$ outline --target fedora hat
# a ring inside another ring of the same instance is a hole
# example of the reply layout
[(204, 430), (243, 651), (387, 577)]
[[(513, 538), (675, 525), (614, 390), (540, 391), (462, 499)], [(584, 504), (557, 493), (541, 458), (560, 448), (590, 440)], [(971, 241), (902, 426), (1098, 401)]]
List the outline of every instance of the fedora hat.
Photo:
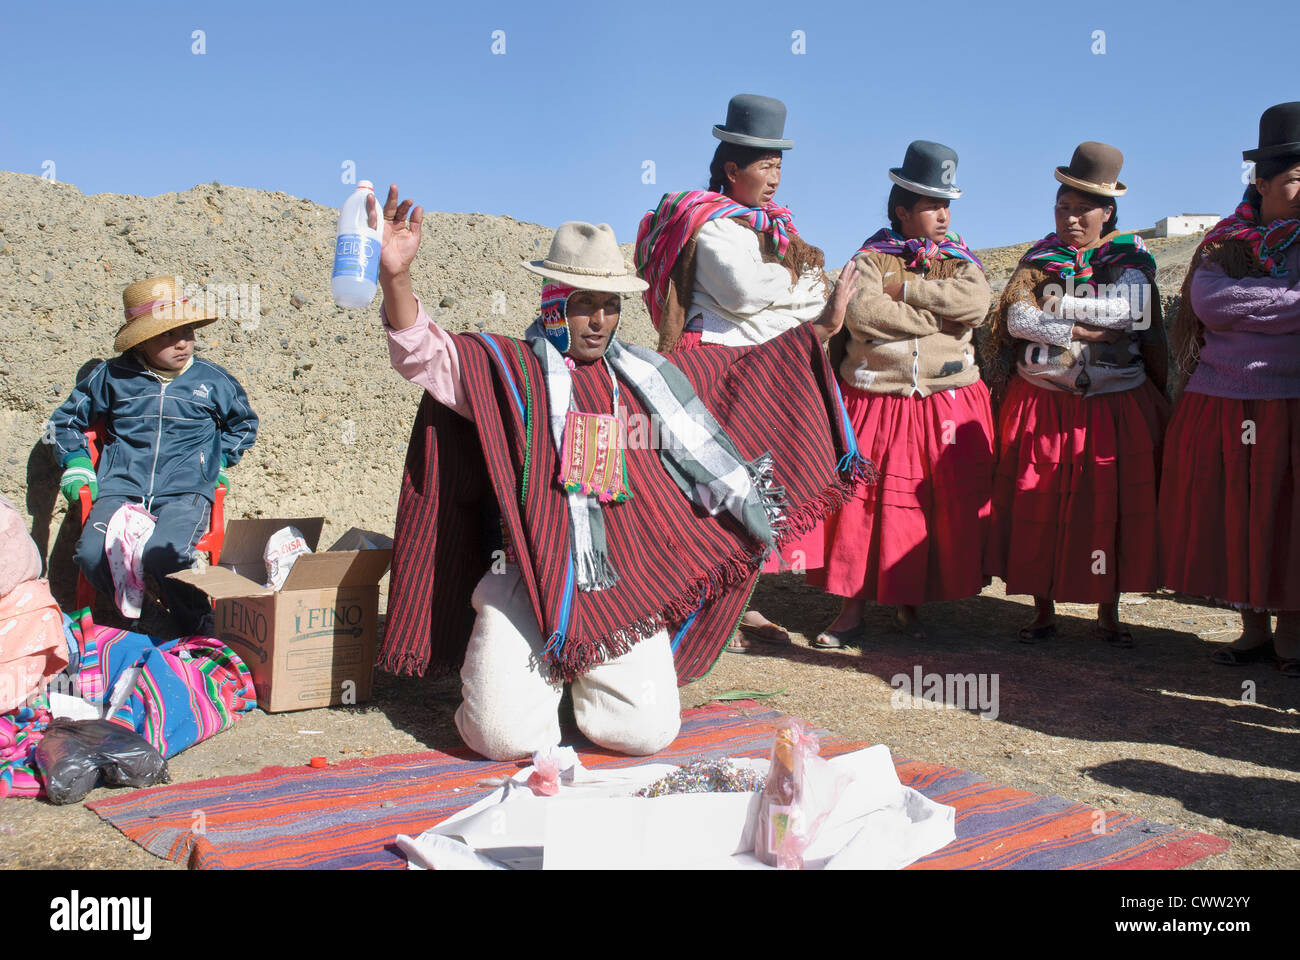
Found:
[(1092, 141), (1078, 144), (1068, 166), (1058, 166), (1055, 171), (1055, 179), (1068, 186), (1092, 194), (1110, 197), (1117, 197), (1127, 193), (1127, 187), (1117, 179), (1123, 164), (1123, 156), (1120, 150), (1108, 144)]
[(780, 150), (793, 148), (793, 140), (784, 139), (784, 128), (786, 117), (786, 106), (779, 100), (765, 96), (750, 94), (741, 94), (732, 97), (728, 105), (726, 121), (721, 125), (714, 125), (712, 132), (717, 139), (742, 146)]
[(958, 157), (956, 152), (947, 146), (931, 141), (918, 140), (911, 143), (907, 148), (902, 166), (889, 169), (889, 178), (895, 183), (916, 194), (937, 198), (956, 199), (962, 195), (962, 190), (955, 185), (954, 181)]
[(208, 307), (206, 295), (190, 302), (183, 295), (179, 278), (166, 276), (145, 279), (131, 284), (122, 293), (125, 321), (114, 340), (114, 350), (120, 353), (132, 348), (155, 336), (188, 324), (197, 328), (211, 323), (218, 319), (216, 312)]
[(632, 293), (647, 290), (648, 284), (636, 276), (620, 251), (612, 228), (604, 223), (597, 225), (579, 221), (570, 221), (561, 224), (556, 231), (546, 258), (524, 263), (525, 269), (546, 278), (558, 281), (579, 289), (603, 292)]
[(1256, 161), (1291, 155), (1300, 155), (1300, 100), (1271, 106), (1261, 115), (1259, 123), (1259, 145), (1255, 149), (1243, 151), (1243, 160)]

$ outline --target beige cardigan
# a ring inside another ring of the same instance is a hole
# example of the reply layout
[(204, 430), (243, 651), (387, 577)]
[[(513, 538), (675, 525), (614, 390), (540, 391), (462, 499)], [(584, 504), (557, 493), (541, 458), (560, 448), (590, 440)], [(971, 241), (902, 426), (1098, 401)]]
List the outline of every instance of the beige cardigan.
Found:
[[(951, 257), (934, 263), (928, 273), (908, 269), (901, 258), (875, 250), (857, 254), (858, 289), (848, 307), (844, 324), (849, 333), (844, 357), (839, 368), (842, 379), (859, 390), (905, 396), (928, 396), (937, 391), (968, 386), (980, 378), (971, 340), (972, 330), (985, 322), (993, 295), (981, 268), (968, 261)], [(903, 299), (897, 302), (882, 292), (885, 285), (904, 281)]]

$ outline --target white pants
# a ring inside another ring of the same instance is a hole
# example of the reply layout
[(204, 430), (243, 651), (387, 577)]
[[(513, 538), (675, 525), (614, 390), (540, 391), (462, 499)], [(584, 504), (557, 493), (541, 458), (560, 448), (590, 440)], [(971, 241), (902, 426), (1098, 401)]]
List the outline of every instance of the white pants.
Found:
[[(503, 573), (485, 573), (471, 599), (477, 615), (461, 673), (463, 701), (455, 713), (455, 723), (465, 743), (476, 752), (492, 760), (523, 759), (560, 742), (558, 711), (563, 685), (547, 680), (540, 669), (545, 641), (540, 632), (527, 591), (517, 567), (509, 565)], [(622, 753), (642, 756), (657, 752), (672, 743), (680, 728), (680, 702), (669, 634), (664, 630), (635, 644), (629, 652), (599, 665), (571, 683), (577, 725), (592, 743)]]

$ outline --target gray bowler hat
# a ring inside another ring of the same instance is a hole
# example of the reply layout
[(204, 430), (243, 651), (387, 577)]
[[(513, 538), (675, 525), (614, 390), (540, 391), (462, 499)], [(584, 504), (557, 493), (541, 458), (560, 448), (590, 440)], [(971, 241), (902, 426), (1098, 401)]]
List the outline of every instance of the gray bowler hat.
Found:
[(779, 150), (787, 150), (793, 148), (793, 141), (783, 138), (787, 107), (779, 100), (765, 96), (750, 94), (742, 94), (732, 97), (728, 105), (726, 123), (713, 126), (713, 135), (723, 141), (743, 146)]
[(914, 193), (925, 196), (948, 199), (961, 198), (962, 191), (954, 182), (958, 159), (955, 151), (945, 145), (930, 141), (918, 140), (911, 143), (907, 148), (902, 166), (889, 169), (889, 178), (895, 183)]

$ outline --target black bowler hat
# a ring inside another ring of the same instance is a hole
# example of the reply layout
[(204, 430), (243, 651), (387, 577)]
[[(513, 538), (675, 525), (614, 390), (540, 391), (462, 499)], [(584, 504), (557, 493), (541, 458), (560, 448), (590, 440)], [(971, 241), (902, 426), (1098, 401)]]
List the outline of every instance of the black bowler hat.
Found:
[(1255, 149), (1243, 151), (1243, 160), (1256, 161), (1295, 154), (1300, 154), (1300, 100), (1275, 105), (1264, 111), (1259, 122), (1259, 146)]
[(956, 199), (962, 195), (962, 190), (954, 184), (958, 158), (955, 151), (944, 145), (930, 141), (918, 140), (911, 143), (907, 148), (902, 167), (889, 169), (889, 177), (895, 183), (914, 193), (926, 196), (948, 199)]
[(780, 101), (769, 97), (751, 94), (741, 94), (731, 98), (728, 106), (726, 123), (713, 126), (713, 135), (723, 141), (749, 147), (785, 150), (793, 147), (793, 140), (783, 139), (787, 107)]

